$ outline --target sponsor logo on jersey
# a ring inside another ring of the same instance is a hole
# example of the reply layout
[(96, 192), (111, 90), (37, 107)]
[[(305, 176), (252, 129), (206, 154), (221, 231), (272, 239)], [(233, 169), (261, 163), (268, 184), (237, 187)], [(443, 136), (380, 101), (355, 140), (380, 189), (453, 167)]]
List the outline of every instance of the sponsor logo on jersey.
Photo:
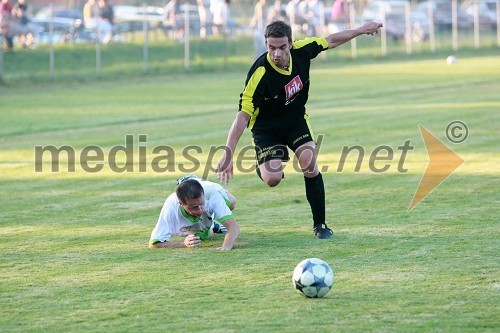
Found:
[(303, 89), (303, 84), (301, 80), (299, 75), (297, 75), (285, 86), (286, 98), (286, 104), (289, 104), (290, 100), (296, 95)]

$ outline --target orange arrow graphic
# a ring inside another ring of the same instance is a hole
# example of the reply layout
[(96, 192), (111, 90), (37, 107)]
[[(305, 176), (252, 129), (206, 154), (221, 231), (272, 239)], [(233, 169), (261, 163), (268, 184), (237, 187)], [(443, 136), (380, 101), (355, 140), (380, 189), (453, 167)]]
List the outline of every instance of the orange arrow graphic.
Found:
[(412, 209), (422, 200), (436, 188), (462, 164), (465, 161), (430, 132), (421, 125), (419, 125), (429, 158), (429, 163), (412, 200), (409, 206), (408, 210)]

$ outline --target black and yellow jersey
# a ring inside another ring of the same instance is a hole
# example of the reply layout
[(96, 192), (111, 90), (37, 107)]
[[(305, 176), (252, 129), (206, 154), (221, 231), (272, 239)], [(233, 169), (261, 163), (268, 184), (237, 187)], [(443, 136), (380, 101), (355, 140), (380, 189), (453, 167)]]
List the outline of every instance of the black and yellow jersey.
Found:
[(248, 73), (244, 91), (240, 94), (239, 111), (245, 112), (251, 116), (248, 127), (254, 130), (270, 130), (287, 127), (299, 119), (304, 117), (310, 82), (309, 72), (311, 60), (315, 58), (318, 54), (328, 48), (328, 43), (325, 38), (318, 38), (314, 37), (294, 42), (290, 54), (290, 65), (289, 70), (280, 69), (274, 64), (267, 53), (257, 59)]

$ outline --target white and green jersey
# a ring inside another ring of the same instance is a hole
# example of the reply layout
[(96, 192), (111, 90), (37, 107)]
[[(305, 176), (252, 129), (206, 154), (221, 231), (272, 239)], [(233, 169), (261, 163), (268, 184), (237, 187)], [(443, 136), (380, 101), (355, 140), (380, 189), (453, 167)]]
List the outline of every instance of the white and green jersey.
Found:
[(230, 203), (225, 189), (221, 185), (207, 181), (197, 179), (204, 189), (205, 205), (206, 212), (196, 219), (190, 216), (179, 203), (179, 201), (174, 191), (166, 200), (163, 206), (157, 223), (151, 235), (150, 243), (152, 244), (160, 242), (169, 241), (172, 236), (185, 235), (199, 231), (206, 231), (212, 228), (214, 218), (220, 223), (233, 218), (231, 210), (229, 208)]

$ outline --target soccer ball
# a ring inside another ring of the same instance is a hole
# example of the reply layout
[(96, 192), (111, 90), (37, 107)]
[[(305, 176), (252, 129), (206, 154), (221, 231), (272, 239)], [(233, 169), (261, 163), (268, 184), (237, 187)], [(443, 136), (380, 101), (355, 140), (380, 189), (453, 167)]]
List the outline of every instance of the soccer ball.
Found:
[(451, 55), (447, 57), (446, 60), (449, 65), (452, 65), (456, 63), (457, 62), (457, 58), (455, 56)]
[(320, 259), (316, 258), (310, 258), (302, 261), (295, 267), (293, 274), (293, 285), (296, 290), (303, 295), (309, 298), (320, 298), (326, 295), (332, 288), (334, 281), (333, 271), (327, 263)]

